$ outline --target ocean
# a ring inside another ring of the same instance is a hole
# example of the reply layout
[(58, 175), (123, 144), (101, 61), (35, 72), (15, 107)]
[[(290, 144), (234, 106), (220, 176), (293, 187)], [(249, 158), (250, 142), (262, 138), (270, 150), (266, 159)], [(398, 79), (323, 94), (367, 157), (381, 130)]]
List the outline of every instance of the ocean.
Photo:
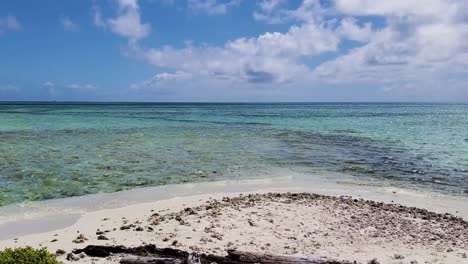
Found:
[(360, 181), (385, 186), (391, 186), (468, 196), (468, 104), (368, 103), (0, 103), (0, 206), (29, 201), (68, 197), (103, 192), (113, 192), (141, 187), (190, 182), (278, 177), (292, 173), (304, 175), (321, 175), (338, 179), (345, 175)]

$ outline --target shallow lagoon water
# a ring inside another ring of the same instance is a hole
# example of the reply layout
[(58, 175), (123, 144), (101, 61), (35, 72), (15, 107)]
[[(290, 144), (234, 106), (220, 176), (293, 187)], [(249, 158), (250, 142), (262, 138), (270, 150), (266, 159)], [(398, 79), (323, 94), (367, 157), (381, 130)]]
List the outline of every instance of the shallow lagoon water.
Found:
[(127, 104), (70, 104), (54, 103), (34, 104), (0, 103), (0, 205), (28, 201), (67, 197), (102, 192), (111, 192), (145, 186), (228, 179), (246, 179), (283, 176), (289, 173), (333, 175), (348, 174), (359, 180), (364, 180), (383, 185), (427, 190), (444, 193), (467, 194), (468, 188), (468, 105), (446, 104), (191, 104), (165, 104), (149, 103)]

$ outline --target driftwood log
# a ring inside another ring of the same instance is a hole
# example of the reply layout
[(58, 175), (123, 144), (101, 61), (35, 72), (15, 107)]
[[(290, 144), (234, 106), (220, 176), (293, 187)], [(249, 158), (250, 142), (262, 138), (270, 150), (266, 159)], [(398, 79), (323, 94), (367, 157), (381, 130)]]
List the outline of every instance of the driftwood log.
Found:
[(287, 256), (279, 256), (264, 254), (246, 252), (234, 250), (228, 250), (228, 257), (233, 260), (239, 261), (239, 263), (260, 263), (271, 264), (275, 263), (288, 264), (293, 264), (302, 263), (307, 264), (311, 263), (316, 264), (336, 264), (353, 263), (348, 261), (342, 261), (330, 260), (325, 258), (317, 257), (309, 257)]
[(185, 251), (169, 248), (158, 248), (154, 245), (149, 245), (133, 248), (128, 248), (121, 246), (95, 246), (91, 245), (81, 249), (77, 249), (72, 252), (76, 254), (84, 253), (92, 257), (107, 257), (113, 255), (120, 257), (120, 263), (125, 264), (214, 264), (250, 264), (255, 263), (274, 264), (272, 263), (281, 264), (352, 264), (355, 262), (333, 260), (317, 257), (278, 256), (266, 254), (254, 253), (232, 250), (228, 250), (228, 256), (220, 256), (191, 253)]
[(120, 262), (122, 264), (184, 264), (183, 260), (175, 258), (154, 257), (146, 256), (129, 256), (121, 259)]

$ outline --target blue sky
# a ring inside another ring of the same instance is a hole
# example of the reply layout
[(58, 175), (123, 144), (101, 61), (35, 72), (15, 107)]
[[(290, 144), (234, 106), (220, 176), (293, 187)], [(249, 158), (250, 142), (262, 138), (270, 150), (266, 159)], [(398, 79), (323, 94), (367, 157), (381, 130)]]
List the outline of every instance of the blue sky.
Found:
[(36, 1), (0, 1), (0, 101), (12, 100), (101, 101), (468, 101), (467, 75), (468, 53), (468, 7), (467, 1), (443, 0), (427, 0), (423, 6), (416, 0), (375, 1), (361, 0), (257, 0), (88, 0), (74, 1), (52, 0)]

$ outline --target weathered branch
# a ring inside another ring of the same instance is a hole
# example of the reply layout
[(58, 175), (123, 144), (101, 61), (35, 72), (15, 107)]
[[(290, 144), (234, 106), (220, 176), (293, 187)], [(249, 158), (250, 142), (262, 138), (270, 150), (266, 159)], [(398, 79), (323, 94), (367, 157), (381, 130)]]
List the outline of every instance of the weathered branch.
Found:
[(129, 256), (121, 259), (120, 262), (122, 264), (183, 264), (183, 260), (171, 257), (170, 258), (154, 257), (145, 257), (133, 256)]
[(154, 245), (150, 245), (133, 248), (128, 248), (121, 246), (94, 246), (90, 245), (83, 249), (73, 250), (75, 254), (85, 253), (89, 256), (96, 257), (106, 257), (113, 254), (122, 256), (120, 263), (125, 264), (209, 264), (213, 263), (220, 264), (250, 264), (255, 263), (274, 264), (272, 263), (281, 264), (351, 264), (354, 262), (346, 261), (340, 261), (317, 257), (278, 256), (266, 254), (254, 253), (232, 250), (228, 250), (228, 256), (220, 256), (200, 254), (195, 253), (189, 254), (188, 252), (169, 248), (158, 248)]
[(234, 250), (229, 250), (228, 255), (229, 259), (238, 261), (241, 263), (261, 263), (268, 264), (272, 263), (283, 264), (295, 264), (299, 263), (310, 264), (308, 263), (315, 264), (347, 264), (347, 263), (351, 264), (353, 262), (330, 260), (325, 258), (317, 257), (308, 257), (286, 256), (278, 256), (266, 254), (254, 253), (240, 251)]

